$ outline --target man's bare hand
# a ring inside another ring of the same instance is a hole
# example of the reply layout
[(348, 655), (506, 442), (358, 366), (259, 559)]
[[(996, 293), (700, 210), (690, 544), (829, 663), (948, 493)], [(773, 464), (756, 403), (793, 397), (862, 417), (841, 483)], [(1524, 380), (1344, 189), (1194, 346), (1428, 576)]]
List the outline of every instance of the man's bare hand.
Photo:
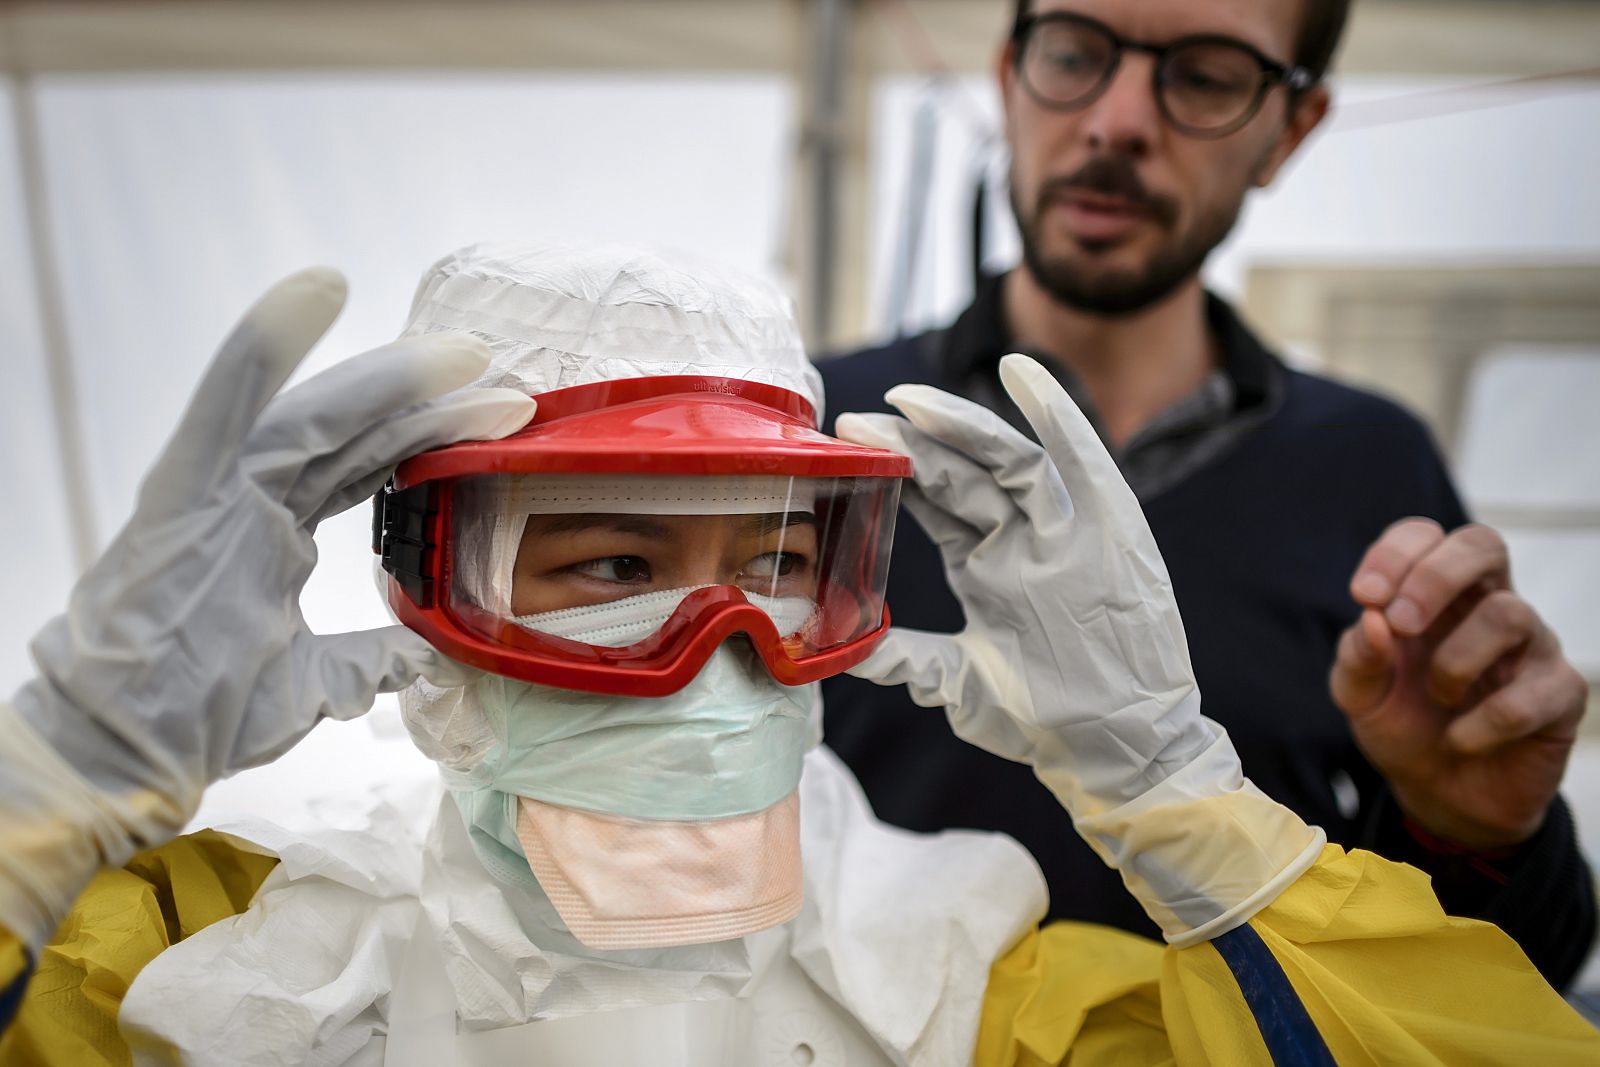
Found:
[(1433, 833), (1479, 848), (1503, 847), (1525, 841), (1537, 831), (1556, 792), (1586, 704), (1587, 686), (1581, 675), (1563, 658), (1558, 640), (1529, 604), (1512, 591), (1506, 545), (1498, 533), (1482, 525), (1468, 525), (1447, 535), (1430, 519), (1406, 519), (1390, 527), (1367, 552), (1352, 578), (1351, 593), (1366, 610), (1341, 638), (1330, 679), (1333, 698), (1348, 716), (1358, 745), (1388, 781), (1403, 810)]

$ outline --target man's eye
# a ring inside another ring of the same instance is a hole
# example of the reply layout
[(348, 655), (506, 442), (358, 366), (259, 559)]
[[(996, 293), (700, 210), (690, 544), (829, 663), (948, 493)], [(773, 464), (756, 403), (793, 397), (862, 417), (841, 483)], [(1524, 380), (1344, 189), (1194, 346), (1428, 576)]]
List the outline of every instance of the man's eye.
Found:
[(1228, 94), (1249, 91), (1248, 78), (1236, 71), (1219, 64), (1179, 63), (1174, 65), (1170, 80), (1178, 90), (1206, 94)]
[(1047, 54), (1045, 58), (1048, 66), (1062, 73), (1075, 74), (1087, 72), (1095, 68), (1095, 62), (1083, 52), (1059, 51)]
[(1231, 82), (1216, 78), (1199, 71), (1189, 71), (1182, 75), (1181, 87), (1202, 92), (1223, 92), (1234, 91), (1237, 87)]
[(647, 582), (652, 578), (648, 562), (637, 556), (613, 556), (586, 561), (569, 568), (572, 572), (604, 581), (619, 583), (634, 583)]

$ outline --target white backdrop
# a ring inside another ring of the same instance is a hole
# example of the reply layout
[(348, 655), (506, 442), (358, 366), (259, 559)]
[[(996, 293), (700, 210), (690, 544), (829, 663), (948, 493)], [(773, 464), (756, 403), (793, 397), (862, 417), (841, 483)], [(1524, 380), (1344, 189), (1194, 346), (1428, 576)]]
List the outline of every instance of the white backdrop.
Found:
[(16, 165), (10, 101), (0, 87), (0, 263), (7, 265), (0, 277), (0, 367), (5, 373), (0, 395), (0, 452), (12, 483), (12, 504), (0, 509), (0, 574), (7, 588), (7, 610), (0, 614), (0, 691), (8, 693), (27, 675), (26, 641), (45, 619), (60, 610), (75, 571), (62, 466), (58, 450), (32, 274), (27, 256), (24, 208)]
[[(168, 432), (212, 350), (247, 303), (274, 279), (312, 262), (336, 265), (351, 279), (351, 303), (305, 371), (394, 338), (422, 269), (448, 250), (481, 239), (621, 239), (685, 247), (770, 273), (781, 237), (791, 137), (789, 89), (777, 78), (425, 77), (189, 77), (48, 79), (38, 95), (52, 221), (61, 268), (71, 354), (90, 465), (89, 498), (102, 545), (130, 510), (139, 478)], [(0, 686), (8, 690), (24, 677), (23, 641), (63, 603), (73, 568), (25, 243), (10, 129), (0, 139), (0, 260), (14, 265), (0, 291), (9, 374), (0, 398), (0, 422), (20, 507), (6, 508), (4, 576), (21, 607), (0, 617)], [(351, 514), (318, 537), (324, 557), (304, 604), (314, 628), (346, 628), (384, 621), (365, 571), (364, 515)]]

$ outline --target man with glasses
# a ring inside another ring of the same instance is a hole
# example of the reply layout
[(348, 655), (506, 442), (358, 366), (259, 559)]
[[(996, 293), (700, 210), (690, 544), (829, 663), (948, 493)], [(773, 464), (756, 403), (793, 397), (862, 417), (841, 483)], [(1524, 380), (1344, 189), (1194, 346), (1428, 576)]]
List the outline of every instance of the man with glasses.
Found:
[[(1592, 882), (1557, 787), (1583, 711), (1587, 688), (1537, 614), (1512, 590), (1503, 540), (1468, 520), (1427, 431), (1410, 415), (1381, 399), (1285, 367), (1198, 278), (1204, 260), (1232, 229), (1247, 191), (1267, 185), (1329, 110), (1324, 78), (1347, 15), (1348, 0), (1020, 0), (997, 70), (1012, 158), (1011, 201), (1022, 237), (1023, 264), (979, 283), (974, 301), (949, 327), (823, 364), (830, 410), (881, 409), (884, 390), (906, 380), (931, 383), (984, 403), (1028, 432), (998, 381), (998, 360), (1013, 350), (1038, 355), (1089, 415), (1139, 498), (1172, 575), (1208, 714), (1229, 729), (1251, 779), (1342, 844), (1372, 849), (1427, 870), (1446, 910), (1499, 923), (1557, 987), (1571, 981), (1595, 937)], [(1060, 832), (1055, 801), (1027, 770), (960, 743), (934, 714), (857, 678), (824, 683), (828, 741), (857, 773), (880, 817), (919, 830), (966, 826), (1008, 832), (1030, 848), (1050, 883), (1053, 915), (1155, 932), (1082, 842)], [(908, 520), (897, 541), (887, 597), (899, 625), (956, 632), (964, 622), (933, 544)]]

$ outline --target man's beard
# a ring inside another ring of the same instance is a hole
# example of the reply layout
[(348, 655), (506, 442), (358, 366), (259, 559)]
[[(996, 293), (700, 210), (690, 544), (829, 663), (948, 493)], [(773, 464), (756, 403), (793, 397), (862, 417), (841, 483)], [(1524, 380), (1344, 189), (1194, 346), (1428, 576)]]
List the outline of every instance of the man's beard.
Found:
[(1084, 190), (1122, 198), (1146, 210), (1156, 226), (1171, 230), (1179, 211), (1172, 199), (1147, 192), (1131, 161), (1121, 155), (1097, 156), (1071, 176), (1047, 180), (1037, 192), (1031, 215), (1021, 211), (1014, 177), (1009, 194), (1021, 236), (1023, 261), (1027, 270), (1056, 302), (1079, 311), (1108, 316), (1130, 315), (1161, 301), (1198, 272), (1208, 255), (1232, 231), (1243, 197), (1228, 207), (1203, 214), (1175, 243), (1160, 249), (1141, 269), (1111, 269), (1091, 262), (1097, 243), (1081, 242), (1089, 261), (1075, 260), (1071, 255), (1049, 258), (1043, 248), (1042, 221), (1049, 199), (1065, 191)]

